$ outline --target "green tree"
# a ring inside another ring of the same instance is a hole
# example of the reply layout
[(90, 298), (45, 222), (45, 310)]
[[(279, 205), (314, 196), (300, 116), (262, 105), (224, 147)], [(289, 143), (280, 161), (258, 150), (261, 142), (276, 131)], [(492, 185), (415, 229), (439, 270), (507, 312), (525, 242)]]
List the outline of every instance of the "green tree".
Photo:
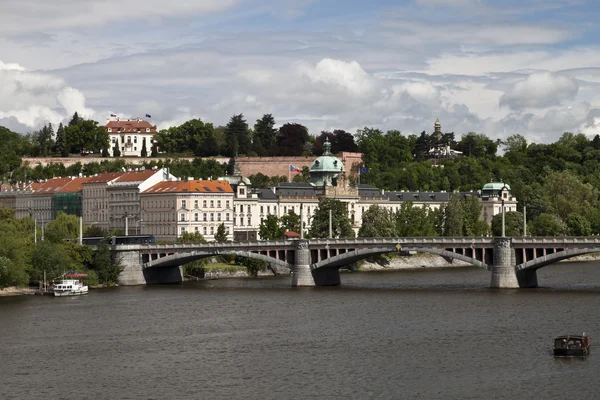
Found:
[(247, 154), (251, 149), (251, 140), (250, 131), (247, 123), (242, 114), (238, 114), (231, 117), (231, 118), (225, 129), (226, 143), (225, 156), (235, 157), (239, 154)]
[(275, 149), (277, 129), (275, 127), (275, 120), (271, 114), (265, 114), (261, 119), (257, 120), (254, 126), (253, 139), (253, 150), (260, 156), (275, 155)]
[(571, 236), (590, 236), (592, 233), (592, 227), (590, 221), (586, 218), (580, 215), (573, 214), (568, 216), (566, 222), (568, 233)]
[(312, 221), (310, 231), (310, 236), (314, 238), (327, 238), (329, 235), (329, 210), (332, 210), (332, 231), (334, 238), (353, 238), (355, 235), (348, 215), (347, 204), (335, 199), (325, 199), (320, 200), (319, 205), (315, 211)]
[(200, 232), (196, 231), (197, 232), (186, 232), (181, 235), (177, 240), (178, 243), (207, 243), (207, 242), (204, 237)]
[(412, 201), (402, 202), (399, 210), (395, 214), (396, 223), (395, 232), (398, 237), (428, 237), (437, 236), (436, 223), (439, 219), (438, 215), (438, 211), (432, 210), (428, 207), (424, 205), (420, 207), (415, 206)]
[(567, 234), (568, 229), (566, 225), (560, 219), (557, 215), (543, 213), (533, 220), (528, 226), (530, 226), (531, 234), (534, 236), (561, 236)]
[(297, 214), (292, 210), (280, 218), (280, 223), (284, 233), (289, 231), (290, 232), (294, 232), (300, 234), (301, 228), (301, 222), (300, 215)]
[(281, 226), (279, 219), (277, 216), (269, 214), (266, 218), (262, 219), (261, 223), (259, 227), (259, 233), (261, 240), (275, 240), (283, 238), (283, 234), (285, 233), (285, 228)]
[(118, 283), (119, 276), (124, 269), (118, 256), (112, 252), (107, 240), (102, 240), (93, 251), (91, 258), (90, 267), (97, 275), (99, 283), (106, 285), (113, 285)]
[(218, 226), (216, 233), (214, 237), (216, 242), (226, 242), (227, 240), (227, 231), (224, 223), (223, 223)]
[(146, 142), (145, 137), (142, 141), (142, 146), (140, 155), (145, 158), (146, 157), (148, 156), (147, 148), (146, 147)]
[[(520, 212), (514, 211), (505, 212), (505, 235), (508, 237), (516, 237), (523, 236), (523, 214)], [(492, 218), (491, 229), (493, 237), (500, 237), (502, 234), (502, 213), (496, 215)]]
[(394, 213), (386, 208), (380, 207), (377, 205), (373, 205), (363, 214), (361, 227), (358, 233), (358, 237), (394, 237), (396, 234), (396, 219)]
[(60, 243), (65, 240), (76, 240), (79, 236), (79, 217), (59, 211), (55, 219), (48, 224), (45, 231), (45, 238), (54, 243)]
[(38, 282), (43, 280), (44, 272), (45, 271), (48, 280), (58, 279), (64, 272), (72, 267), (72, 261), (63, 248), (53, 243), (46, 241), (38, 243), (34, 248), (32, 254), (32, 267), (29, 273), (31, 281)]

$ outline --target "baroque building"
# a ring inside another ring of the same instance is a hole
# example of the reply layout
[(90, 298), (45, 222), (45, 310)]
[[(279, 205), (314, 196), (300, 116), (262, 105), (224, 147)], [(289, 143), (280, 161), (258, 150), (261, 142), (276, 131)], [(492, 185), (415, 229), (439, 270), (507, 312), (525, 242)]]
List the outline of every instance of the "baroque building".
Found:
[(110, 156), (114, 156), (116, 146), (120, 152), (120, 156), (133, 156), (142, 157), (142, 148), (146, 148), (146, 156), (150, 155), (153, 144), (153, 136), (157, 131), (157, 126), (151, 124), (147, 121), (139, 119), (124, 119), (116, 118), (108, 121), (104, 128), (109, 136), (110, 148), (108, 149)]

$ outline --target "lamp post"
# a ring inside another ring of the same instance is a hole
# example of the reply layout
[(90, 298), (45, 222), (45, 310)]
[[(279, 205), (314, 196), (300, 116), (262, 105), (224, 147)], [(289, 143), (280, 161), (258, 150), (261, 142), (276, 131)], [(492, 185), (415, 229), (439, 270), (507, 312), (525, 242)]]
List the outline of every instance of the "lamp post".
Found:
[(526, 237), (527, 235), (527, 231), (526, 214), (526, 201), (523, 201), (523, 237)]
[(502, 212), (502, 237), (505, 237), (505, 211), (504, 204), (504, 200), (503, 198), (501, 202)]

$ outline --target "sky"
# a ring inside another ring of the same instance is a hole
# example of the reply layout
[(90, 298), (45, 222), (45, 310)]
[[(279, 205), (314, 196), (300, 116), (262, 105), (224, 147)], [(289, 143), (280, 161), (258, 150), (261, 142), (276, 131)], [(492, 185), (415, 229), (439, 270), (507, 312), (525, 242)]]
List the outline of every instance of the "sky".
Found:
[(1, 0), (0, 5), (0, 124), (21, 133), (29, 132), (48, 122), (56, 125), (67, 120), (76, 111), (103, 124), (112, 112), (125, 119), (152, 115), (151, 121), (163, 129), (196, 118), (224, 126), (232, 115), (243, 113), (251, 127), (264, 113), (272, 113), (278, 124), (302, 123), (315, 135), (323, 130), (344, 129), (353, 133), (364, 127), (399, 130), (406, 134), (432, 132), (435, 120), (439, 118), (444, 132), (455, 132), (457, 138), (468, 132), (483, 133), (497, 140), (519, 133), (534, 142), (552, 143), (566, 131), (593, 136), (600, 133), (600, 25), (600, 2), (592, 0), (261, 0)]

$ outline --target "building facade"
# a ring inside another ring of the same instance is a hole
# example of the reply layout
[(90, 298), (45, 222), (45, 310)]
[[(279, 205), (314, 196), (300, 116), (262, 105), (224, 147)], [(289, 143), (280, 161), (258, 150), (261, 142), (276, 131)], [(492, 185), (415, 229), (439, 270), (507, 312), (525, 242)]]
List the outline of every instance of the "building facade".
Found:
[[(108, 121), (105, 127), (105, 131), (109, 134), (110, 148), (108, 149), (110, 156), (115, 156), (115, 148), (119, 148), (120, 156), (128, 156), (145, 157), (151, 154), (153, 142), (153, 136), (157, 131), (157, 127), (144, 120), (139, 119), (125, 119), (115, 118)], [(145, 149), (146, 154), (143, 156), (143, 149)]]
[(213, 241), (219, 225), (224, 224), (228, 240), (233, 240), (233, 218), (234, 196), (233, 190), (227, 181), (213, 180), (190, 180), (161, 182), (145, 190), (140, 194), (141, 214), (141, 234), (153, 235), (159, 240), (172, 240), (186, 233), (201, 233), (207, 241)]

